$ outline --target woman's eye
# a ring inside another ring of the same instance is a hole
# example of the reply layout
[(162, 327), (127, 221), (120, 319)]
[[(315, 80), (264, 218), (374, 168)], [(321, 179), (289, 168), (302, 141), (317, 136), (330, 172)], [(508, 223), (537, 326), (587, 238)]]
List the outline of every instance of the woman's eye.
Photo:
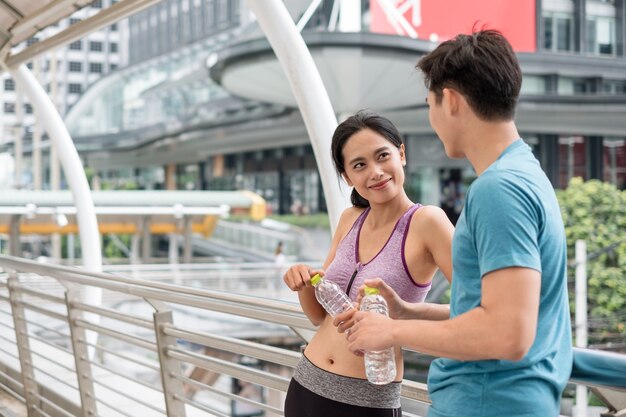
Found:
[(354, 169), (358, 169), (364, 166), (364, 164), (362, 163), (356, 163), (353, 167)]
[(381, 152), (383, 153), (379, 154), (379, 159), (383, 159), (387, 158), (390, 154), (389, 152)]

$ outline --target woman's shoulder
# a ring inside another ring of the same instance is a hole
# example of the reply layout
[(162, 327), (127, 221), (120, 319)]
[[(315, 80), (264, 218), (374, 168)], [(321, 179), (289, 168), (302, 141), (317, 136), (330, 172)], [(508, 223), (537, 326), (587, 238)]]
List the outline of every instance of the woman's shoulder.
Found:
[(411, 222), (412, 229), (416, 227), (420, 229), (424, 228), (431, 229), (432, 227), (443, 226), (447, 227), (452, 224), (443, 209), (437, 206), (431, 205), (425, 205), (416, 210), (412, 217)]
[(355, 223), (359, 217), (367, 208), (349, 207), (343, 211), (340, 217), (336, 231), (336, 233), (342, 237), (346, 235)]

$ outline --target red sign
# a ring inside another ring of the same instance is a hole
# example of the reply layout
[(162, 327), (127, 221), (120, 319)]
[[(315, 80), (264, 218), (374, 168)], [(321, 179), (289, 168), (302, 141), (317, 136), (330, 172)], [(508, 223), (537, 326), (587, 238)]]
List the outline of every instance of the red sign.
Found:
[(371, 32), (414, 37), (439, 43), (449, 39), (460, 33), (470, 34), (473, 28), (480, 29), (495, 29), (501, 32), (518, 52), (536, 52), (536, 0), (374, 0), (370, 0), (371, 23), (370, 28)]

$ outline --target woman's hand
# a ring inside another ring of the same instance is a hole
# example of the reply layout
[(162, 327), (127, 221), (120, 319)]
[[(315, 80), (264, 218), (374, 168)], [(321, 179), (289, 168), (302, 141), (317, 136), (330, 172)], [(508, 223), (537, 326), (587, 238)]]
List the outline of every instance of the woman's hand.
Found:
[(324, 271), (320, 269), (316, 270), (312, 270), (308, 265), (302, 264), (297, 264), (290, 267), (285, 273), (283, 279), (286, 285), (293, 291), (300, 291), (306, 287), (310, 287), (311, 286), (310, 282), (312, 277), (316, 274), (321, 274), (319, 275), (324, 276)]
[(354, 317), (355, 314), (358, 310), (358, 305), (356, 305), (355, 308), (351, 308), (344, 312), (339, 314), (333, 319), (333, 323), (337, 328), (338, 332), (341, 333), (348, 332), (349, 334), (350, 328), (355, 324)]
[(360, 305), (362, 299), (365, 295), (364, 290), (366, 286), (379, 289), (381, 295), (386, 301), (388, 306), (389, 316), (393, 319), (401, 319), (405, 315), (407, 306), (405, 301), (401, 299), (399, 295), (388, 285), (380, 278), (373, 279), (369, 279), (365, 280), (363, 285), (359, 288), (357, 299), (357, 303)]

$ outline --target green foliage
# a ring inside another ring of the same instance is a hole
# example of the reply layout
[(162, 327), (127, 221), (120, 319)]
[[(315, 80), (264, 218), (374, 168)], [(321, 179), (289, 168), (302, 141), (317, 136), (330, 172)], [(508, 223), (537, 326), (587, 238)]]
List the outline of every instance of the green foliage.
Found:
[(274, 220), (279, 221), (304, 228), (330, 229), (330, 223), (329, 218), (327, 213), (315, 213), (317, 214), (295, 215), (273, 215), (268, 217)]
[[(574, 259), (575, 242), (580, 239), (586, 242), (588, 258), (587, 265), (589, 321), (590, 325), (589, 344), (606, 346), (612, 343), (622, 343), (626, 338), (626, 191), (620, 191), (614, 185), (596, 180), (584, 181), (580, 178), (573, 178), (567, 189), (556, 192), (562, 211), (568, 245), (568, 259)], [(573, 284), (575, 269), (569, 268), (569, 282)], [(574, 313), (574, 306), (572, 302), (574, 295), (573, 287), (570, 287), (570, 301)]]

